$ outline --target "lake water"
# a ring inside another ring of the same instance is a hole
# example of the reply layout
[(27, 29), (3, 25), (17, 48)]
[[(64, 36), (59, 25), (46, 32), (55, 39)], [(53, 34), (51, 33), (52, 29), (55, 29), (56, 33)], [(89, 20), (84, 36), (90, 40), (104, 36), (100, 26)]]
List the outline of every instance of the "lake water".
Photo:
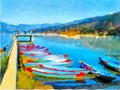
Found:
[(0, 59), (8, 54), (9, 51), (12, 45), (13, 39), (13, 34), (0, 34), (0, 49), (7, 46), (8, 44), (8, 47), (6, 51), (3, 55), (0, 55)]
[(34, 42), (37, 46), (38, 45), (44, 46), (50, 49), (48, 50), (54, 54), (68, 54), (69, 56), (75, 63), (73, 66), (76, 65), (74, 66), (79, 66), (79, 64), (77, 64), (79, 60), (82, 60), (88, 63), (89, 64), (94, 65), (98, 63), (98, 58), (99, 56), (105, 59), (120, 60), (120, 37), (107, 37), (103, 38), (101, 37), (96, 39), (91, 37), (92, 38), (88, 37), (83, 37), (79, 39), (67, 39), (60, 37), (52, 37), (48, 36), (44, 37), (45, 36), (41, 36), (39, 37), (35, 37)]
[(2, 48), (6, 46), (6, 45), (11, 43), (12, 41), (12, 36), (14, 35), (10, 34), (0, 34), (0, 48)]
[[(80, 60), (81, 59), (83, 60), (96, 59), (96, 57), (100, 56), (105, 58), (109, 58), (113, 59), (120, 60), (120, 37), (116, 36), (106, 37), (102, 38), (102, 37), (97, 38), (89, 37), (82, 37), (79, 39), (67, 39), (60, 37), (54, 36), (56, 37), (45, 36), (47, 37), (41, 36), (37, 37), (34, 38), (34, 43), (38, 45), (46, 46), (52, 53), (57, 54), (67, 54), (73, 59), (76, 61)], [(1, 45), (0, 43), (0, 48), (1, 48), (7, 45), (7, 44), (11, 44), (12, 42), (13, 35), (11, 34), (1, 34), (0, 41)]]
[[(54, 37), (48, 36), (41, 36), (37, 37), (34, 37), (34, 44), (47, 47), (48, 48), (50, 49), (48, 50), (54, 54), (68, 54), (69, 58), (71, 58), (71, 59), (73, 63), (72, 67), (79, 67), (79, 60), (82, 60), (93, 66), (94, 66), (102, 70), (103, 70), (108, 73), (113, 74), (104, 69), (104, 67), (99, 64), (98, 56), (99, 58), (99, 56), (105, 59), (110, 60), (116, 60), (120, 61), (120, 37), (115, 36), (109, 37), (101, 37), (97, 38), (89, 37), (82, 37), (79, 39), (66, 39), (61, 37), (53, 36)], [(1, 34), (1, 39), (0, 44), (1, 42), (1, 47), (3, 47), (7, 45), (12, 43), (12, 34), (3, 34), (2, 36)]]
[[(118, 77), (116, 78), (120, 79), (120, 77), (115, 75), (116, 74), (113, 74), (104, 68), (104, 66), (100, 65), (99, 62), (98, 58), (99, 56), (105, 59), (110, 60), (116, 61), (116, 60), (120, 61), (120, 37), (103, 37), (105, 38), (101, 37), (97, 38), (89, 37), (82, 37), (79, 39), (67, 39), (60, 37), (55, 36), (53, 37), (49, 36), (43, 37), (45, 36), (38, 36), (40, 37), (36, 37), (34, 38), (34, 42), (37, 46), (38, 45), (44, 46), (50, 49), (48, 50), (54, 54), (68, 54), (68, 55), (71, 59), (73, 63), (72, 67), (78, 67), (80, 66), (79, 61), (80, 60), (82, 60), (93, 66), (94, 66), (102, 70), (107, 73), (112, 74), (112, 75)], [(118, 84), (117, 86), (115, 86), (115, 88), (119, 88)], [(108, 87), (113, 86), (115, 85), (109, 85)], [(112, 88), (114, 87), (110, 87)]]

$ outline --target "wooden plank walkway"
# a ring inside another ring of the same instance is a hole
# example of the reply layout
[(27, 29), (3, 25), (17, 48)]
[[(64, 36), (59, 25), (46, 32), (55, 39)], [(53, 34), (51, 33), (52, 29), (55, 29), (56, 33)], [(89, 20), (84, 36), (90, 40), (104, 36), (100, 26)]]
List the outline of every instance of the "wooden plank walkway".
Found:
[(12, 47), (11, 54), (9, 59), (7, 68), (4, 76), (2, 82), (0, 86), (0, 90), (4, 90), (8, 89), (12, 90), (16, 90), (16, 86), (17, 74), (17, 38), (14, 36), (13, 46)]

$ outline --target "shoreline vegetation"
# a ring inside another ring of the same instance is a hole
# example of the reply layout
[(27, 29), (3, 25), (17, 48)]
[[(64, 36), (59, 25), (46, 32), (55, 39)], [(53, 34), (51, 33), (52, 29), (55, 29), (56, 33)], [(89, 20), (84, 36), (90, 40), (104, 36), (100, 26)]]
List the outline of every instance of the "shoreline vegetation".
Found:
[(7, 51), (7, 55), (3, 55), (6, 53), (6, 50), (8, 47), (8, 45), (6, 46), (5, 47), (0, 49), (0, 60), (1, 58), (0, 63), (1, 64), (0, 67), (1, 76), (0, 79), (0, 84), (2, 82), (5, 72), (6, 72), (9, 59), (9, 55), (10, 51), (8, 53)]
[(1, 72), (0, 70), (1, 73), (0, 82), (1, 83), (5, 73), (7, 68), (9, 56), (4, 56), (0, 61), (1, 66), (0, 67)]

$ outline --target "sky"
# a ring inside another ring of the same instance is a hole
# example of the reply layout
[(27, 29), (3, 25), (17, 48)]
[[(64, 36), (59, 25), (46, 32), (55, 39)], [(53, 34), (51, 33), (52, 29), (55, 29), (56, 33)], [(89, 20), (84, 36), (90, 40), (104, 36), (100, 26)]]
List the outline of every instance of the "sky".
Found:
[(1, 21), (11, 24), (16, 24), (14, 25), (21, 24), (34, 24), (51, 23), (62, 23), (71, 22), (71, 21), (84, 19), (89, 17), (100, 16), (108, 14), (112, 14), (112, 13), (120, 11), (120, 0), (1, 0), (1, 6), (0, 4), (1, 12)]

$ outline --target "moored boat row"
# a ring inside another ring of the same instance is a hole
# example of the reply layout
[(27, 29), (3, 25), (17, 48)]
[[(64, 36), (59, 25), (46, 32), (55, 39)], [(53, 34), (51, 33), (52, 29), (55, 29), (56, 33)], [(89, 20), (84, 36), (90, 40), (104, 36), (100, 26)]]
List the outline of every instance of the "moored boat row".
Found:
[(19, 53), (20, 51), (21, 55), (23, 55), (27, 56), (31, 58), (37, 58), (34, 60), (27, 60), (27, 63), (24, 63), (25, 66), (27, 71), (29, 71), (37, 75), (44, 77), (52, 78), (65, 79), (71, 79), (78, 80), (85, 79), (87, 74), (91, 73), (96, 75), (95, 79), (96, 78), (97, 78), (103, 81), (108, 82), (112, 82), (115, 78), (114, 76), (110, 75), (99, 69), (95, 67), (89, 65), (82, 61), (80, 63), (81, 68), (80, 66), (80, 68), (76, 68), (75, 66), (75, 68), (71, 67), (72, 62), (73, 63), (67, 54), (61, 55), (55, 55), (48, 51), (48, 48), (47, 48), (43, 46), (36, 46), (33, 44), (29, 44), (31, 45), (19, 45)]

